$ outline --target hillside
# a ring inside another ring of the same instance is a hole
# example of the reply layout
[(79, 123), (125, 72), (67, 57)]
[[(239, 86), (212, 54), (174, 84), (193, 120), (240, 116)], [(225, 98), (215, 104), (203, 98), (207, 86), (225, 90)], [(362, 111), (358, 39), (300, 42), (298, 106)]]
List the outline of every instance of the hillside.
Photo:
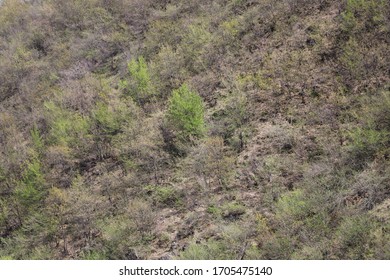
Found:
[(385, 0), (212, 0), (33, 0), (29, 1), (3, 0), (0, 7), (0, 259), (390, 259), (390, 3)]

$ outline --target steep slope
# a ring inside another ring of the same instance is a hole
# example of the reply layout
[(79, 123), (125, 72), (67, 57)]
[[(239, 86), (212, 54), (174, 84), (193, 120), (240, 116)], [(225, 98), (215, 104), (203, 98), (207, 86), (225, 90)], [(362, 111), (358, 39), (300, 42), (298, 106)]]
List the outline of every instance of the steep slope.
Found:
[(282, 0), (148, 1), (142, 0), (61, 0), (29, 1), (5, 0), (0, 9), (0, 258), (16, 259), (389, 259), (390, 139), (389, 43), (390, 37), (390, 4), (383, 0)]

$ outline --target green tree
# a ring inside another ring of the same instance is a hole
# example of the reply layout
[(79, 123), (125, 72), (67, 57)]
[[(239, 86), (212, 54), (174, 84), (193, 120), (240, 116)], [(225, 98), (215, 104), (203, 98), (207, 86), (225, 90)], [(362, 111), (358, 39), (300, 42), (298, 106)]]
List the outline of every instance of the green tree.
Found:
[(202, 100), (200, 96), (195, 92), (191, 91), (187, 85), (183, 84), (179, 89), (173, 91), (172, 95), (169, 101), (169, 105), (167, 114), (167, 118), (170, 125), (172, 125), (176, 132), (176, 136), (182, 141), (186, 141), (191, 140), (195, 138), (201, 137), (205, 131), (204, 114), (204, 108)]
[(147, 101), (154, 95), (155, 91), (150, 75), (149, 71), (148, 66), (144, 58), (141, 56), (137, 59), (132, 59), (128, 64), (128, 69), (130, 76), (130, 81), (122, 81), (122, 86), (128, 90), (128, 92), (135, 100), (139, 105), (143, 104)]
[(42, 164), (37, 157), (33, 156), (26, 164), (22, 179), (20, 183), (20, 188), (17, 188), (16, 191), (17, 196), (22, 200), (23, 204), (26, 204), (26, 206), (39, 202), (42, 196), (43, 187), (45, 182), (42, 170)]

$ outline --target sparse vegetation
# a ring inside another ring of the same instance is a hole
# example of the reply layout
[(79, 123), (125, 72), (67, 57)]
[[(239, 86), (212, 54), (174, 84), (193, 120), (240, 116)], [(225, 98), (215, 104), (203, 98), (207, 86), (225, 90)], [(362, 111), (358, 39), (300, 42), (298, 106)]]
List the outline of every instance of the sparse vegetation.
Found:
[(389, 0), (321, 0), (243, 1), (231, 0), (199, 1), (105, 0), (33, 1), (3, 0), (0, 8), (0, 259), (342, 259), (389, 259), (390, 143)]

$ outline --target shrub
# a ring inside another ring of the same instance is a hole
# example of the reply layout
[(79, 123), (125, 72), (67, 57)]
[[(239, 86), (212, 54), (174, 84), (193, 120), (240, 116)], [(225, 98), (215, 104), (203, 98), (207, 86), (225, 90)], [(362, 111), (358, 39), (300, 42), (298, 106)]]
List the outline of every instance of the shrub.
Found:
[(191, 164), (191, 172), (203, 179), (206, 188), (209, 186), (211, 179), (216, 179), (218, 185), (221, 185), (225, 186), (229, 180), (232, 174), (233, 166), (233, 158), (230, 154), (229, 151), (223, 142), (223, 139), (219, 137), (211, 137), (205, 139), (202, 143), (193, 150), (190, 156)]
[(245, 206), (236, 202), (231, 202), (221, 206), (221, 214), (224, 219), (233, 220), (234, 220), (245, 214), (246, 210)]
[(309, 210), (309, 206), (305, 198), (303, 190), (298, 189), (288, 193), (281, 196), (281, 197), (277, 204), (277, 208), (276, 215), (279, 220), (284, 223), (288, 222), (288, 219), (292, 219), (298, 221), (302, 221), (308, 214)]
[(10, 223), (11, 210), (8, 204), (8, 200), (2, 199), (0, 199), (0, 235), (4, 235), (7, 230), (9, 229)]
[(385, 16), (383, 12), (386, 10), (386, 0), (347, 0), (345, 10), (342, 15), (342, 26), (343, 30), (349, 33), (356, 33), (361, 32), (361, 30), (369, 31), (376, 26), (385, 22)]
[(133, 114), (132, 110), (134, 106), (132, 101), (124, 99), (120, 100), (114, 96), (105, 96), (102, 100), (97, 102), (94, 109), (92, 111), (91, 118), (93, 122), (91, 122), (94, 132), (95, 136), (104, 136), (109, 138), (122, 132), (123, 128), (132, 121)]
[(181, 197), (182, 196), (180, 192), (173, 187), (169, 186), (152, 186), (150, 185), (145, 187), (145, 189), (147, 193), (151, 193), (152, 199), (158, 203), (169, 207), (174, 207), (178, 206), (182, 204)]
[(340, 59), (341, 64), (345, 73), (345, 77), (347, 78), (347, 82), (349, 82), (349, 79), (355, 80), (356, 79), (361, 79), (365, 74), (366, 69), (364, 67), (364, 56), (360, 49), (358, 41), (354, 38), (350, 38), (346, 43), (343, 49), (343, 53)]
[(201, 259), (212, 260), (216, 259), (233, 260), (244, 259), (248, 247), (248, 237), (251, 233), (251, 229), (246, 225), (236, 223), (232, 223), (227, 225), (222, 225), (218, 228), (214, 237), (202, 242), (191, 243), (179, 256), (180, 259), (195, 260)]
[(361, 127), (357, 127), (349, 133), (349, 138), (351, 139), (351, 143), (347, 146), (350, 154), (353, 161), (352, 164), (359, 168), (363, 167), (366, 163), (374, 159), (374, 158), (379, 152), (385, 148), (389, 136), (389, 132), (385, 131), (378, 131), (374, 129), (370, 128)]
[(42, 169), (42, 165), (39, 159), (34, 156), (26, 163), (25, 169), (22, 176), (22, 180), (18, 183), (16, 188), (15, 193), (17, 200), (28, 213), (27, 209), (35, 209), (39, 204), (44, 195), (44, 186), (45, 182)]
[(191, 91), (187, 85), (183, 84), (179, 89), (173, 91), (171, 98), (169, 100), (169, 105), (167, 113), (167, 119), (169, 124), (174, 128), (176, 135), (180, 141), (190, 141), (200, 137), (204, 134), (205, 130), (204, 115), (204, 109), (203, 102), (200, 96), (195, 92)]
[(30, 133), (31, 135), (34, 150), (39, 154), (41, 154), (42, 153), (44, 148), (44, 144), (42, 136), (41, 136), (39, 131), (35, 124), (34, 126)]
[(360, 216), (346, 217), (337, 229), (335, 243), (336, 241), (336, 254), (338, 258), (345, 259), (364, 259), (369, 258), (369, 243), (372, 238), (371, 233), (374, 223), (368, 215), (362, 215)]
[(116, 156), (120, 159), (126, 171), (126, 172), (135, 171), (137, 172), (136, 180), (131, 181), (133, 185), (142, 185), (149, 184), (152, 179), (154, 179), (154, 184), (159, 184), (160, 178), (162, 174), (161, 169), (165, 163), (168, 155), (161, 148), (164, 144), (159, 125), (161, 121), (162, 115), (158, 114), (150, 118), (147, 118), (141, 114), (139, 108), (133, 104), (128, 104), (131, 115), (122, 127), (121, 133), (113, 137), (112, 146), (115, 151)]
[(84, 259), (137, 259), (129, 256), (129, 253), (132, 252), (134, 247), (140, 244), (140, 236), (137, 232), (133, 222), (125, 215), (118, 215), (109, 219), (105, 219), (99, 222), (99, 229), (101, 233), (102, 242), (101, 247), (93, 248), (93, 250), (86, 250), (84, 253)]
[(375, 207), (371, 212), (373, 215), (369, 216), (378, 221), (375, 225), (376, 225), (375, 229), (372, 231), (373, 241), (374, 258), (377, 259), (387, 260), (390, 259), (390, 211), (389, 212), (390, 204), (390, 198), (388, 198), (380, 204)]
[(281, 196), (280, 200), (276, 203), (276, 213), (275, 217), (278, 224), (278, 232), (289, 238), (296, 238), (296, 241), (305, 244), (311, 244), (322, 240), (329, 231), (329, 215), (327, 211), (329, 207), (327, 204), (327, 192), (316, 190), (305, 191), (301, 189), (298, 189)]
[(223, 139), (238, 151), (242, 151), (248, 133), (249, 133), (247, 124), (249, 119), (249, 114), (250, 110), (247, 96), (244, 88), (244, 84), (237, 79), (233, 82), (228, 84), (228, 94), (224, 100), (218, 104), (212, 116), (213, 121), (212, 134), (217, 134), (223, 137)]
[(179, 259), (184, 260), (208, 260), (229, 259), (233, 259), (233, 257), (226, 254), (226, 249), (223, 243), (216, 241), (210, 240), (200, 244), (192, 243), (179, 255)]
[(261, 249), (262, 257), (263, 259), (278, 260), (276, 259), (283, 260), (290, 259), (294, 251), (295, 239), (294, 237), (287, 237), (283, 235), (278, 234), (274, 234), (270, 239), (265, 241)]
[(207, 69), (207, 60), (203, 58), (207, 53), (207, 45), (211, 43), (212, 37), (211, 33), (207, 30), (207, 26), (204, 24), (200, 24), (196, 25), (189, 25), (188, 30), (182, 39), (179, 49), (179, 53), (181, 53), (184, 59), (186, 68), (191, 72), (198, 73), (203, 70)]
[(45, 102), (46, 111), (49, 124), (51, 129), (50, 130), (49, 139), (51, 144), (55, 144), (69, 147), (74, 148), (79, 148), (83, 141), (87, 140), (88, 131), (90, 127), (90, 122), (89, 118), (78, 113), (74, 112), (64, 109), (57, 105), (53, 102)]
[(131, 221), (135, 224), (137, 231), (144, 237), (150, 237), (153, 233), (155, 226), (157, 215), (152, 206), (147, 201), (139, 200), (134, 200), (128, 205), (127, 212)]
[(359, 113), (357, 115), (361, 124), (349, 131), (347, 135), (350, 140), (350, 142), (347, 148), (352, 160), (352, 164), (359, 168), (363, 167), (367, 163), (371, 161), (376, 157), (385, 156), (389, 154), (390, 119), (389, 115), (390, 109), (390, 94), (388, 90), (382, 93), (362, 99), (361, 106)]
[(155, 89), (152, 82), (148, 67), (144, 58), (141, 55), (137, 60), (133, 59), (128, 63), (128, 69), (130, 76), (129, 82), (123, 80), (122, 86), (126, 88), (131, 96), (132, 96), (139, 105), (141, 105), (150, 100), (150, 99), (155, 93)]
[[(145, 42), (146, 54), (153, 54), (159, 52), (160, 48), (163, 48), (162, 44), (168, 45), (176, 47), (178, 43), (181, 38), (181, 34), (184, 31), (182, 27), (183, 23), (177, 19), (173, 20), (167, 19), (160, 20), (156, 20), (150, 23), (148, 30), (146, 34)], [(167, 7), (167, 13), (171, 9), (176, 7), (170, 6)]]
[(376, 96), (372, 97), (367, 101), (369, 105), (368, 108), (368, 113), (367, 111), (368, 117), (364, 119), (367, 123), (367, 125), (371, 125), (375, 129), (379, 131), (385, 131), (390, 132), (390, 91), (384, 91)]
[(389, 8), (388, 1), (382, 0), (347, 0), (342, 17), (341, 27), (342, 31), (341, 35), (344, 35), (342, 39), (342, 54), (340, 60), (343, 69), (341, 73), (347, 86), (351, 89), (356, 90), (356, 86), (363, 83), (370, 83), (369, 78), (376, 77), (381, 74), (383, 67), (388, 64), (386, 60), (388, 53), (385, 43), (389, 33), (389, 26), (386, 12)]
[(151, 69), (153, 76), (157, 78), (158, 88), (162, 95), (166, 92), (170, 92), (173, 88), (178, 88), (189, 75), (188, 71), (184, 68), (184, 59), (180, 55), (177, 50), (169, 45), (163, 45), (157, 55), (154, 58), (151, 64)]

